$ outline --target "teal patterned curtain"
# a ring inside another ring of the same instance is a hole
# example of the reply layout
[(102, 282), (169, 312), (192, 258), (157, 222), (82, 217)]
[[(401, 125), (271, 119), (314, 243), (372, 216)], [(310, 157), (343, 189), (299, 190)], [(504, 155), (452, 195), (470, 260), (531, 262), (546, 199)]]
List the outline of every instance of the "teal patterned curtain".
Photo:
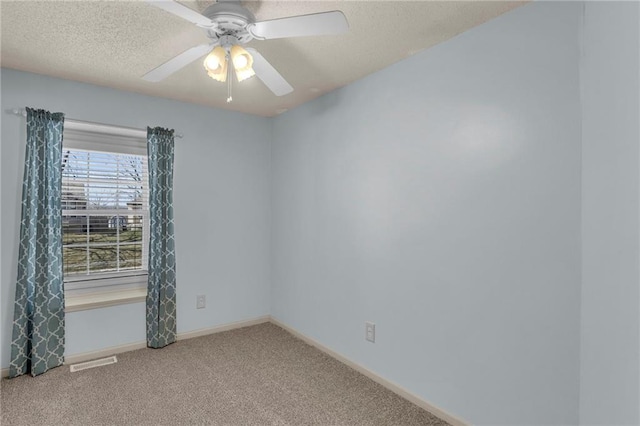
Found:
[(176, 341), (176, 272), (172, 189), (173, 183), (174, 131), (157, 127), (147, 129), (148, 164), (149, 170), (149, 189), (150, 203), (149, 207), (150, 221), (150, 233), (148, 289), (146, 303), (147, 346), (153, 348), (160, 348)]
[(28, 373), (35, 376), (62, 364), (64, 359), (64, 308), (63, 285), (61, 204), (61, 156), (64, 118), (63, 114), (27, 108), (27, 140), (22, 199), (18, 272), (15, 299), (13, 330), (11, 346), (10, 378)]

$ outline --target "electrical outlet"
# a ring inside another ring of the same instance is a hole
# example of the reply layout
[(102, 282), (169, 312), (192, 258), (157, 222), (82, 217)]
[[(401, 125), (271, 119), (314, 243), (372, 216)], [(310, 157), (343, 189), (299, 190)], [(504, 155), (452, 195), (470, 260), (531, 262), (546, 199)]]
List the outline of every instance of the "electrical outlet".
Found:
[(371, 322), (365, 322), (365, 327), (366, 331), (365, 338), (368, 341), (375, 343), (375, 323)]
[(202, 309), (206, 307), (206, 296), (204, 295), (198, 295), (197, 297), (196, 304), (196, 308), (198, 309)]

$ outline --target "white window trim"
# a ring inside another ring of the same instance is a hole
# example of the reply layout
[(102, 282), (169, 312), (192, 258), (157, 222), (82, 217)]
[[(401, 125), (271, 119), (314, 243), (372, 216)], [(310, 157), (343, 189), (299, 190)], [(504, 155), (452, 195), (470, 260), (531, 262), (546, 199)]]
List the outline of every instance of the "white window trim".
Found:
[(144, 289), (115, 290), (102, 292), (94, 292), (86, 294), (65, 294), (65, 312), (67, 313), (113, 306), (124, 304), (145, 302), (147, 291), (145, 287)]
[(101, 292), (109, 288), (118, 287), (130, 289), (131, 288), (146, 287), (148, 272), (145, 270), (136, 270), (129, 273), (124, 272), (106, 273), (91, 275), (73, 275), (65, 277), (64, 281), (65, 285), (65, 290), (76, 291), (79, 293), (88, 293), (92, 291)]
[(142, 302), (146, 301), (148, 276), (147, 271), (136, 271), (136, 274), (124, 276), (117, 273), (109, 273), (86, 276), (69, 277), (65, 279), (65, 312), (72, 312), (113, 306), (123, 304)]
[[(146, 270), (131, 271), (115, 273), (106, 273), (91, 275), (64, 276), (65, 304), (65, 312), (70, 312), (107, 307), (123, 304), (143, 302), (146, 298), (148, 274)], [(63, 148), (104, 151), (125, 154), (146, 155), (147, 150), (146, 132), (91, 123), (78, 123), (70, 122), (65, 124), (63, 139)], [(147, 240), (143, 242), (143, 250), (148, 251), (149, 221), (144, 221), (143, 235), (147, 235)]]

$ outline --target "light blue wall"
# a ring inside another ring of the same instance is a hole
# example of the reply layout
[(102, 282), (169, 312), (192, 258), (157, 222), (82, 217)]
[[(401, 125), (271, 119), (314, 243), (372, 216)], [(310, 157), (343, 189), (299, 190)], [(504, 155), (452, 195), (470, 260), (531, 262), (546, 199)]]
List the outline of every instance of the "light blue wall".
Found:
[(639, 228), (640, 212), (639, 159), (640, 33), (640, 16), (638, 2), (589, 2), (585, 5), (583, 51), (581, 74), (583, 107), (582, 134), (583, 141), (582, 164), (583, 272), (582, 276), (580, 424), (623, 425), (640, 425), (640, 271)]
[[(176, 140), (174, 193), (178, 282), (178, 332), (188, 331), (269, 314), (270, 297), (269, 266), (270, 211), (269, 192), (271, 126), (268, 119), (42, 76), (2, 68), (1, 79), (2, 106), (1, 177), (1, 312), (2, 334), (0, 353), (2, 367), (8, 367), (15, 284), (19, 228), (21, 185), (25, 145), (24, 119), (4, 114), (5, 109), (29, 106), (64, 112), (69, 118), (141, 128), (158, 125), (174, 128), (185, 136)], [(145, 340), (144, 327), (144, 303), (67, 314), (67, 355)], [(197, 294), (207, 295), (207, 309), (195, 310)]]
[[(580, 266), (580, 153), (579, 32), (581, 4), (534, 3), (515, 10), (437, 46), (282, 115), (274, 123), (272, 195), (273, 270), (272, 314), (283, 322), (444, 409), (476, 424), (575, 424), (578, 420)], [(376, 322), (377, 340), (374, 345), (364, 340), (364, 321)]]

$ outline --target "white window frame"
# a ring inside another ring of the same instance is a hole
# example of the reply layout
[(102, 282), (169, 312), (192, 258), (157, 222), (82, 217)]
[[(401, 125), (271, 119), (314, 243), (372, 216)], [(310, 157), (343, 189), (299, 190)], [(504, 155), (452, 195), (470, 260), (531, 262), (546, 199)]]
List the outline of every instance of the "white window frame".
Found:
[[(146, 295), (148, 272), (143, 264), (144, 269), (91, 275), (72, 275), (64, 277), (66, 311), (73, 311), (113, 305), (116, 304), (142, 301)], [(142, 130), (124, 128), (85, 122), (70, 121), (65, 123), (63, 138), (63, 150), (83, 150), (109, 152), (124, 154), (147, 156), (147, 149), (146, 132)], [(143, 222), (143, 240), (142, 244), (143, 260), (148, 258), (149, 242), (149, 210), (140, 213), (147, 218)], [(122, 215), (120, 210), (117, 214)], [(95, 302), (99, 299), (100, 303)]]

